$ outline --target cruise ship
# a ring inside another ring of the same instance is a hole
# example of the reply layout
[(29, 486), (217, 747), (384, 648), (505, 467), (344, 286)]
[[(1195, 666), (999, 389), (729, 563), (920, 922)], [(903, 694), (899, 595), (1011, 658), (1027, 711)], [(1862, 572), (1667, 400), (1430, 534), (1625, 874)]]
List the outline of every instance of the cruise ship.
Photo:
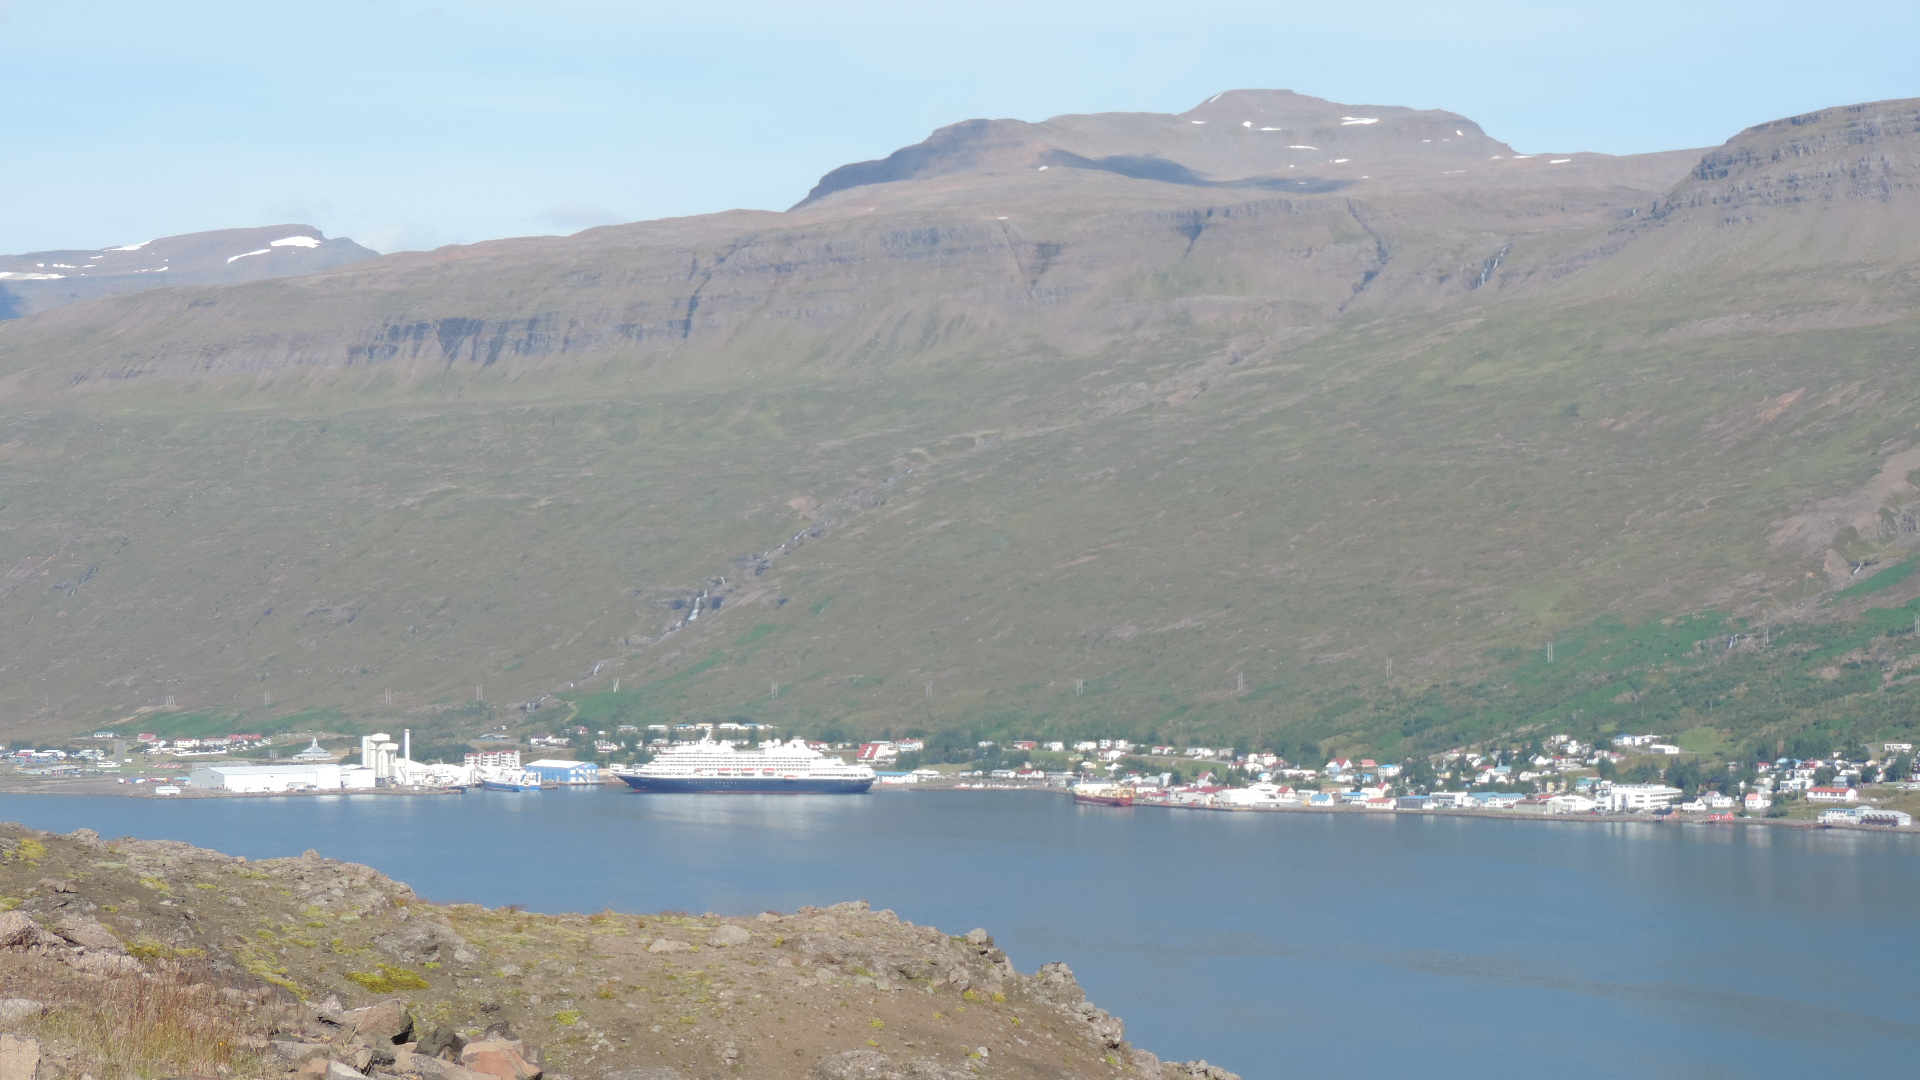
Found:
[(636, 768), (613, 768), (612, 773), (638, 792), (669, 793), (857, 794), (867, 792), (875, 782), (875, 772), (866, 765), (852, 765), (811, 748), (800, 737), (759, 750), (745, 750), (709, 738), (693, 744), (662, 749), (649, 764)]

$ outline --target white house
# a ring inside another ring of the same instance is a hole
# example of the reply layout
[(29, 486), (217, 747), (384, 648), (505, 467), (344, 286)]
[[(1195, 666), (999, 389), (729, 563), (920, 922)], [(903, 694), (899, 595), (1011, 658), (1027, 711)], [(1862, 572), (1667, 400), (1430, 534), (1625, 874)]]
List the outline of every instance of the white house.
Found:
[(1743, 809), (1749, 812), (1756, 812), (1763, 811), (1771, 807), (1772, 801), (1768, 795), (1759, 791), (1750, 791), (1743, 796), (1742, 803)]
[(1858, 789), (1851, 787), (1810, 787), (1805, 791), (1805, 796), (1809, 802), (1848, 803), (1858, 802), (1859, 796)]
[(1607, 794), (1607, 807), (1610, 812), (1642, 812), (1671, 806), (1682, 793), (1681, 789), (1659, 784), (1616, 784), (1612, 785)]
[(1578, 794), (1562, 794), (1547, 798), (1546, 803), (1549, 812), (1562, 814), (1589, 813), (1595, 810), (1600, 804), (1595, 800)]

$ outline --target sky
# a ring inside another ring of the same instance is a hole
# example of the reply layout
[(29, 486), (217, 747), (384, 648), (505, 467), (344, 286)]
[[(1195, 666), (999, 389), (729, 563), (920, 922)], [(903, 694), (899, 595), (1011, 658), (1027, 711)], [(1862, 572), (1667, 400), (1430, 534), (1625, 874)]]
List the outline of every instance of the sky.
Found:
[(210, 228), (305, 222), (385, 252), (737, 208), (785, 209), (835, 165), (883, 156), (945, 124), (980, 116), (1038, 120), (1067, 112), (1183, 111), (1225, 88), (1285, 88), (1346, 103), (1451, 109), (1523, 151), (1641, 152), (1718, 144), (1747, 125), (1834, 105), (1920, 94), (1920, 5), (1910, 0), (1860, 0), (1839, 10), (1782, 1), (1328, 0), (945, 0), (692, 0), (666, 4), (634, 0), (0, 0), (0, 252), (109, 246)]

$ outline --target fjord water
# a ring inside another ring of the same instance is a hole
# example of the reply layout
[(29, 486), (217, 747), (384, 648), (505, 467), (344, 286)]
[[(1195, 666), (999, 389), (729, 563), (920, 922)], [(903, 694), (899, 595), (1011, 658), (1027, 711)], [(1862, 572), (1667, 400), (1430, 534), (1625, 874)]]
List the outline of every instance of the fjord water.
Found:
[(417, 798), (361, 796), (180, 800), (0, 794), (0, 818), (54, 830), (175, 839), (258, 858), (317, 851), (380, 868), (434, 900), (525, 905), (536, 910), (684, 910), (742, 914), (859, 898), (953, 933), (986, 926), (1022, 970), (1065, 959), (1098, 1003), (1127, 1020), (1131, 1041), (1171, 1058), (1205, 1057), (1256, 1080), (1340, 1067), (1445, 1077), (1546, 1068), (1559, 1077), (1733, 1077), (1831, 1068), (1896, 1073), (1920, 1054), (1919, 842), (1906, 836), (1743, 826), (1603, 824), (1360, 814), (1228, 814), (1082, 807), (1058, 796), (1010, 792), (888, 792), (861, 797), (647, 796), (595, 789)]

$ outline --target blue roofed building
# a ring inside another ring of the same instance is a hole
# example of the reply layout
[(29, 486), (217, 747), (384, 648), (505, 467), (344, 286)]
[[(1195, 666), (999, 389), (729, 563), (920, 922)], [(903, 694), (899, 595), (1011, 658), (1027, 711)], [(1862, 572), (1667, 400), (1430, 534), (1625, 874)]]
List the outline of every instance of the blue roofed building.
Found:
[(522, 768), (536, 777), (544, 784), (596, 784), (600, 782), (598, 763), (559, 759), (542, 759), (525, 764)]

